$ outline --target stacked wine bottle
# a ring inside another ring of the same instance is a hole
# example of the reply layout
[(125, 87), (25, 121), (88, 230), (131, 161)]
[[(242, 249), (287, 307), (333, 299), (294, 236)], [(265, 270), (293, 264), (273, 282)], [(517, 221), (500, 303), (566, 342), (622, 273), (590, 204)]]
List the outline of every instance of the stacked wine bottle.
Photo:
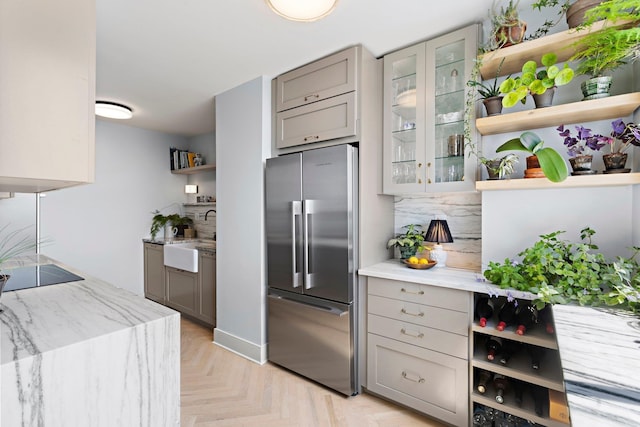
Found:
[[(484, 409), (473, 416), (473, 425), (484, 426), (527, 426), (531, 425), (554, 426), (567, 425), (559, 418), (553, 418), (550, 409), (550, 394), (559, 392), (564, 396), (564, 386), (557, 344), (554, 334), (551, 306), (546, 306), (538, 311), (530, 300), (501, 297), (491, 297), (476, 293), (473, 332), (474, 355), (472, 360), (473, 370), (472, 400), (474, 404), (474, 410), (480, 406)], [(491, 413), (498, 412), (505, 415), (498, 417), (486, 416), (487, 410)]]

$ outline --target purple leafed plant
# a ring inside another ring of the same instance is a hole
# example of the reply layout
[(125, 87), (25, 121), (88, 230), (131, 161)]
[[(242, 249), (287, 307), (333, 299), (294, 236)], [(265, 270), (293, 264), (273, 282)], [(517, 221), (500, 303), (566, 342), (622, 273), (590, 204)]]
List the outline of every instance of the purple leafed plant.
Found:
[(570, 129), (565, 129), (564, 125), (560, 125), (557, 129), (560, 136), (564, 138), (564, 144), (568, 149), (567, 151), (569, 156), (574, 157), (586, 154), (585, 151), (587, 148), (594, 151), (598, 151), (608, 143), (610, 143), (611, 138), (598, 134), (592, 134), (592, 130), (579, 125), (575, 127), (577, 135), (572, 137)]
[[(625, 124), (622, 119), (618, 119), (612, 122), (612, 128), (611, 137), (608, 142), (612, 153), (623, 153), (628, 149), (630, 145), (640, 146), (640, 126), (632, 122)], [(616, 141), (620, 141), (620, 145), (616, 145)]]

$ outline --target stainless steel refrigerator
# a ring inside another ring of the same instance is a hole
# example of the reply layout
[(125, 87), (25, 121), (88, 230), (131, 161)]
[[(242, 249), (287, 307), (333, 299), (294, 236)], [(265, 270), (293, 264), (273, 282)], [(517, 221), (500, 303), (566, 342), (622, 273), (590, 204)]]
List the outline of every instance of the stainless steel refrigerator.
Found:
[(359, 390), (356, 350), (357, 336), (356, 294), (357, 248), (358, 165), (357, 148), (350, 145), (341, 145), (279, 156), (266, 161), (266, 209), (268, 300), (268, 359), (273, 362), (347, 395), (356, 394)]

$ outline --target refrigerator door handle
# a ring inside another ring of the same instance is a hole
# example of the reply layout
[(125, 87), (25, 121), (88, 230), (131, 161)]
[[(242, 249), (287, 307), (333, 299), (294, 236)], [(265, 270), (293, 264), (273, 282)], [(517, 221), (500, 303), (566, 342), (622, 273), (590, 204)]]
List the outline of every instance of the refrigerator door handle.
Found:
[(291, 201), (291, 229), (292, 237), (291, 241), (292, 265), (292, 270), (293, 288), (296, 288), (300, 286), (301, 276), (298, 266), (298, 241), (297, 218), (302, 216), (302, 201)]
[(320, 311), (324, 313), (331, 314), (336, 316), (341, 317), (345, 316), (349, 314), (349, 310), (342, 310), (335, 307), (318, 305), (300, 301), (295, 299), (290, 299), (285, 296), (273, 294), (269, 294), (267, 298), (281, 300), (303, 305), (308, 308)]
[(310, 271), (311, 259), (312, 254), (311, 249), (312, 244), (310, 234), (310, 229), (312, 225), (311, 219), (314, 212), (314, 200), (303, 200), (304, 230), (304, 289), (310, 289), (313, 287), (312, 278), (312, 272)]

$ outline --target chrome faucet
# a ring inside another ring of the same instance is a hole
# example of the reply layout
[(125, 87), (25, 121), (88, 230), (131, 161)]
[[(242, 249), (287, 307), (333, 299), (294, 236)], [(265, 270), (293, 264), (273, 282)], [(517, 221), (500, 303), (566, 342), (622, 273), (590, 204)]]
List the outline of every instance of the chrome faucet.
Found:
[(209, 213), (212, 212), (213, 212), (217, 214), (216, 210), (212, 209), (210, 210), (208, 210), (205, 214), (204, 220), (206, 221)]

